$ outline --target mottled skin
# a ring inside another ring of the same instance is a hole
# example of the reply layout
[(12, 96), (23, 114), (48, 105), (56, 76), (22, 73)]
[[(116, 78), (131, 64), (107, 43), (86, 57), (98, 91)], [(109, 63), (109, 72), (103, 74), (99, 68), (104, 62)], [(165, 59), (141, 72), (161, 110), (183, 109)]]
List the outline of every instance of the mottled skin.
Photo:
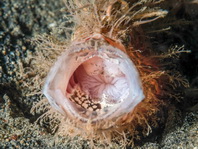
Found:
[(75, 90), (70, 94), (68, 95), (69, 100), (76, 104), (78, 106), (82, 108), (83, 108), (84, 112), (86, 113), (87, 111), (96, 112), (100, 110), (101, 108), (101, 104), (93, 101), (90, 96), (85, 93), (81, 91), (76, 89), (77, 90)]

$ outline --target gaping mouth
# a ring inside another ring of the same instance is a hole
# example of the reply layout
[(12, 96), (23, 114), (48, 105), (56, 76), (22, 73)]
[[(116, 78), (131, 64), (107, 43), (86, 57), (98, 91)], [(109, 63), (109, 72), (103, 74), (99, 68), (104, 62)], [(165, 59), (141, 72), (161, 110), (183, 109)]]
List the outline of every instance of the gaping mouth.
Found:
[(64, 53), (62, 55), (55, 64), (48, 76), (44, 89), (44, 93), (47, 98), (52, 106), (63, 114), (72, 118), (80, 120), (84, 122), (89, 121), (95, 122), (101, 120), (110, 120), (114, 118), (118, 117), (131, 111), (144, 97), (137, 69), (136, 70), (135, 66), (125, 53), (118, 49), (112, 46), (103, 44), (97, 47), (88, 45), (87, 48), (84, 44), (82, 45), (76, 45), (72, 47)]
[(80, 112), (83, 117), (89, 118), (93, 118), (99, 115), (103, 115), (107, 113), (114, 105), (119, 104), (129, 95), (129, 88), (127, 79), (125, 74), (120, 70), (119, 66), (114, 63), (110, 61), (97, 56), (87, 60), (78, 66), (78, 67), (74, 72), (70, 78), (66, 91), (66, 97), (75, 104), (75, 108)]

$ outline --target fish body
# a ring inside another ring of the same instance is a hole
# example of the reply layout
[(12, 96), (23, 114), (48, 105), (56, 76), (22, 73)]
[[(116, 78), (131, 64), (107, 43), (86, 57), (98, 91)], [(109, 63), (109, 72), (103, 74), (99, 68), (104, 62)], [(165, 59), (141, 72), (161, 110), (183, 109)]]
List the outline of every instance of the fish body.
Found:
[[(43, 92), (51, 106), (47, 105), (46, 100), (41, 101), (35, 109), (41, 110), (46, 106), (48, 110), (44, 115), (57, 123), (58, 135), (79, 136), (86, 140), (99, 141), (103, 141), (103, 144), (111, 144), (112, 141), (132, 144), (134, 139), (138, 140), (143, 136), (148, 136), (152, 131), (152, 127), (157, 127), (161, 128), (160, 124), (164, 123), (167, 110), (164, 110), (170, 97), (177, 97), (172, 93), (176, 90), (174, 80), (170, 73), (177, 74), (172, 70), (167, 70), (161, 55), (156, 55), (157, 52), (152, 49), (148, 39), (140, 25), (150, 23), (158, 19), (165, 17), (168, 12), (158, 7), (161, 1), (139, 0), (135, 0), (131, 3), (123, 0), (77, 0), (73, 1), (66, 1), (66, 7), (73, 18), (74, 26), (72, 38), (67, 46), (62, 46), (43, 40), (46, 45), (40, 45), (45, 48), (51, 47), (51, 53), (57, 53), (58, 50), (61, 51), (60, 55), (56, 60), (48, 74), (45, 82)], [(132, 139), (127, 140), (127, 136)]]

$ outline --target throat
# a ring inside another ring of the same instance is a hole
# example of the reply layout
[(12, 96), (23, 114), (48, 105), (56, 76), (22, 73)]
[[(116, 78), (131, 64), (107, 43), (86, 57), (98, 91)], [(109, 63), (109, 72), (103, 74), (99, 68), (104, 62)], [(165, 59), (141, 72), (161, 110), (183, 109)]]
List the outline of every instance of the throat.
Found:
[(82, 64), (76, 69), (71, 77), (67, 86), (66, 93), (67, 98), (75, 104), (78, 108), (79, 109), (84, 112), (86, 111), (97, 112), (106, 107), (108, 107), (121, 102), (127, 94), (128, 96), (129, 89), (126, 77), (119, 69), (116, 65), (104, 60), (101, 58), (97, 57), (89, 60)]

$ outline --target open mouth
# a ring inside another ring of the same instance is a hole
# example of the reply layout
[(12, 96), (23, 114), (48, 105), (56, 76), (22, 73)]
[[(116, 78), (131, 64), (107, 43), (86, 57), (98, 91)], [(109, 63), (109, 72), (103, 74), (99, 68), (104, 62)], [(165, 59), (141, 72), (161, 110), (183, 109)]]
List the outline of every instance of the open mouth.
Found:
[(91, 46), (86, 48), (83, 44), (84, 48), (78, 46), (65, 52), (58, 60), (55, 64), (47, 78), (47, 80), (44, 89), (44, 93), (52, 106), (63, 114), (70, 117), (78, 119), (85, 122), (90, 120), (93, 122), (104, 119), (110, 119), (118, 117), (131, 111), (144, 97), (138, 73), (134, 65), (125, 53), (118, 49), (114, 47), (110, 46), (100, 46), (96, 48)]
[(70, 78), (66, 91), (66, 97), (75, 104), (76, 108), (80, 111), (82, 116), (89, 117), (95, 117), (99, 115), (107, 113), (114, 105), (122, 102), (129, 94), (129, 88), (127, 79), (124, 73), (119, 69), (119, 65), (117, 65), (109, 60), (103, 59), (100, 57), (96, 56), (92, 58), (87, 60), (78, 66), (78, 67), (74, 72)]

